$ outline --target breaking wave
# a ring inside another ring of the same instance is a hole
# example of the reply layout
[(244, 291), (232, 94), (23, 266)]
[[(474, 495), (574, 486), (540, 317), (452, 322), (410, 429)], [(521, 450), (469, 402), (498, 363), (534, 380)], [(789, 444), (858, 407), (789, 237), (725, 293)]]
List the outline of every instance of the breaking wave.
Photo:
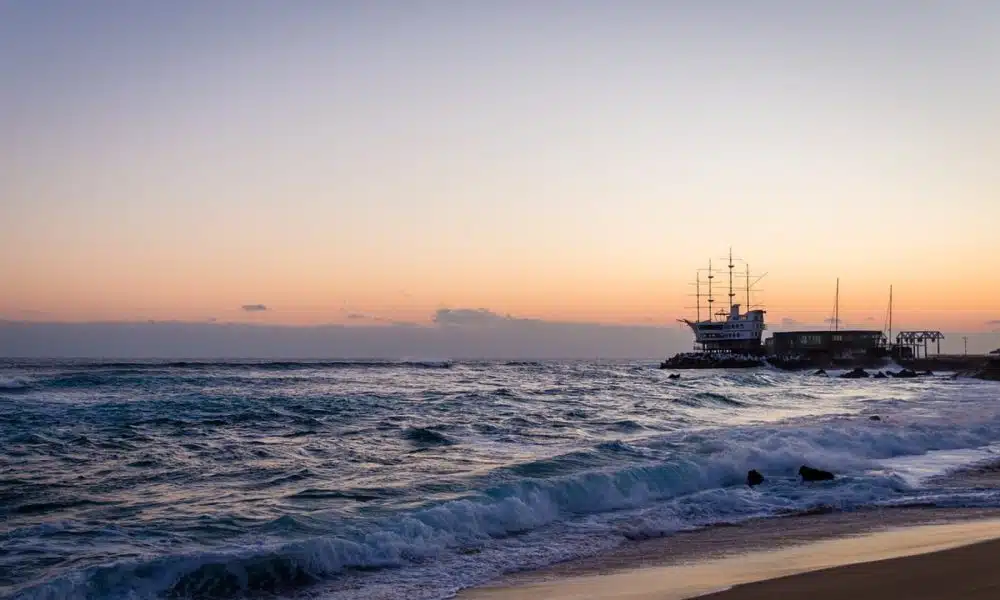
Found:
[(28, 389), (32, 387), (32, 383), (28, 378), (19, 376), (14, 376), (10, 377), (0, 377), (0, 392), (5, 391), (16, 391)]
[[(820, 425), (800, 424), (794, 427), (751, 427), (690, 433), (646, 440), (641, 448), (619, 442), (600, 444), (592, 452), (552, 458), (548, 465), (514, 470), (533, 475), (485, 488), (482, 492), (372, 522), (330, 522), (330, 534), (293, 542), (228, 551), (167, 556), (140, 562), (122, 562), (94, 568), (22, 592), (24, 598), (101, 596), (121, 599), (131, 594), (222, 598), (246, 592), (281, 593), (327, 581), (349, 570), (420, 565), (423, 561), (590, 515), (605, 515), (658, 506), (659, 513), (607, 525), (604, 533), (633, 539), (708, 522), (736, 521), (754, 516), (818, 510), (849, 509), (874, 503), (896, 501), (916, 489), (902, 477), (886, 471), (883, 460), (937, 450), (978, 447), (1000, 439), (1000, 420), (995, 418), (964, 430), (945, 423), (912, 424), (900, 428), (851, 418)], [(798, 482), (795, 471), (803, 463), (836, 471), (837, 481), (805, 485)], [(583, 469), (586, 463), (600, 463), (595, 454), (628, 452), (639, 465)], [(433, 445), (448, 444), (447, 438), (426, 428), (407, 429), (407, 438)], [(760, 470), (768, 480), (752, 494), (742, 482), (750, 467)], [(687, 449), (646, 461), (636, 455), (677, 447)], [(310, 490), (302, 494), (323, 498), (324, 492)]]

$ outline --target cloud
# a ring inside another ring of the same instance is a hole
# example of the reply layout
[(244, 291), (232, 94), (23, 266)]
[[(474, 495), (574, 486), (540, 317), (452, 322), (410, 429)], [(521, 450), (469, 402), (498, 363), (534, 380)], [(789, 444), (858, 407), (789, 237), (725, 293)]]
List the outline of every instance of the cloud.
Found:
[(346, 314), (345, 318), (351, 321), (370, 321), (379, 323), (396, 324), (397, 322), (387, 318), (374, 315), (357, 312), (351, 312)]
[(793, 327), (797, 326), (801, 324), (800, 322), (792, 318), (786, 317), (781, 319), (781, 327)]
[(500, 359), (542, 359), (613, 358), (649, 360), (651, 365), (677, 352), (691, 349), (691, 332), (670, 326), (601, 324), (589, 322), (563, 322), (513, 317), (484, 309), (444, 309), (431, 314), (437, 325), (424, 325), (383, 319), (379, 322), (312, 326), (267, 325), (258, 323), (156, 321), (73, 323), (17, 321), (0, 323), (0, 357), (225, 358), (343, 358)]
[(501, 315), (485, 308), (473, 309), (452, 309), (444, 308), (436, 311), (432, 318), (433, 322), (439, 325), (452, 326), (482, 326), (495, 325), (515, 320), (509, 315)]
[(870, 316), (865, 318), (866, 321), (873, 321), (877, 320), (873, 317)]
[(840, 324), (844, 323), (842, 319), (838, 319), (831, 317), (827, 317), (829, 318), (825, 318), (823, 322), (826, 323), (831, 324), (836, 322), (836, 323)]
[(262, 304), (247, 304), (249, 305), (244, 305), (240, 308), (246, 312), (262, 312), (270, 310), (266, 305)]
[(1000, 325), (1000, 319), (994, 319), (986, 322), (986, 325)]

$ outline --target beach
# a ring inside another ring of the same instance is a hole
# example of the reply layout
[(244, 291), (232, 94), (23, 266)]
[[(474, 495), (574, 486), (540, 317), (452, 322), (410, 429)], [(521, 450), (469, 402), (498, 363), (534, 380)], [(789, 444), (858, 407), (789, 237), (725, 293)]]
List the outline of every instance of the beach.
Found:
[(700, 597), (722, 600), (745, 600), (761, 598), (881, 598), (889, 595), (910, 598), (1000, 598), (1000, 572), (992, 568), (1000, 549), (1000, 510), (955, 510), (916, 507), (851, 513), (809, 515), (763, 520), (738, 526), (712, 528), (638, 543), (605, 556), (573, 561), (536, 572), (518, 574), (486, 587), (468, 590), (458, 596), (465, 600), (506, 600), (592, 598), (596, 599), (673, 600)]
[(1000, 597), (1000, 576), (995, 567), (1000, 548), (1000, 541), (994, 540), (930, 553), (832, 568), (743, 585), (720, 593), (703, 596), (714, 600), (750, 600), (770, 598), (809, 598), (813, 600), (852, 598), (859, 600), (893, 597), (916, 599), (952, 598), (970, 600), (986, 600)]

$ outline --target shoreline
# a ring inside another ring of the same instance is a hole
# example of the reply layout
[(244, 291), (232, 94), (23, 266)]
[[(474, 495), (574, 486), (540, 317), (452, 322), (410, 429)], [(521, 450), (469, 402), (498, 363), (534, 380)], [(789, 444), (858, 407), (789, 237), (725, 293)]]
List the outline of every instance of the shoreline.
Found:
[[(744, 584), (764, 585), (824, 569), (836, 571), (846, 565), (934, 553), (989, 540), (1000, 540), (1000, 509), (952, 509), (925, 507), (867, 509), (843, 513), (808, 514), (756, 519), (737, 525), (720, 525), (629, 543), (607, 553), (564, 562), (535, 571), (510, 574), (486, 585), (463, 590), (456, 595), (461, 600), (533, 600), (539, 598), (632, 598), (636, 600), (677, 600), (707, 595), (722, 600), (749, 598), (781, 597), (782, 592), (742, 592)], [(731, 594), (765, 594), (756, 596), (727, 596)]]
[(799, 598), (811, 600), (839, 600), (845, 598), (860, 600), (904, 597), (913, 600), (952, 598), (967, 600), (992, 600), (1000, 596), (1000, 575), (996, 571), (996, 557), (1000, 552), (1000, 538), (991, 540), (962, 542), (959, 546), (949, 547), (889, 558), (857, 562), (742, 584), (725, 590), (700, 596), (707, 600), (767, 600), (773, 598)]

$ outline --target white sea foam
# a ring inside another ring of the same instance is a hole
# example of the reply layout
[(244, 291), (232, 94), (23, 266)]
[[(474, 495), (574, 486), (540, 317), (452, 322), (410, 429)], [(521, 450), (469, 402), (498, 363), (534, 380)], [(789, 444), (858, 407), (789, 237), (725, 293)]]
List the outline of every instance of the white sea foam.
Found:
[(22, 376), (0, 376), (0, 390), (21, 390), (30, 388), (32, 383), (30, 379)]

